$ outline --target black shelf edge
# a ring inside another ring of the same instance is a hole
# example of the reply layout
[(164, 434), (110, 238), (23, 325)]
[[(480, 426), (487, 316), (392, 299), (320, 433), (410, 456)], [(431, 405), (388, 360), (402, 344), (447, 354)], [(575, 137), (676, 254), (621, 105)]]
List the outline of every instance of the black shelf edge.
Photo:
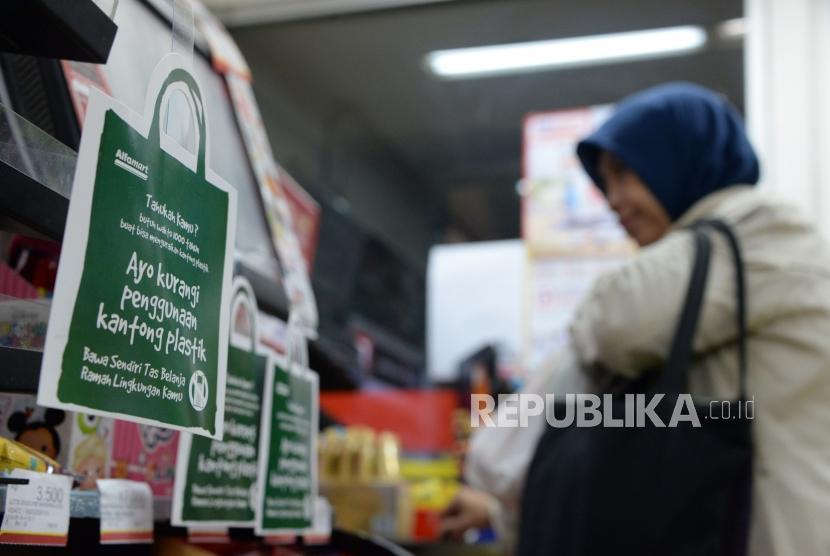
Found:
[[(42, 361), (42, 352), (6, 347), (0, 347), (0, 392), (20, 393), (33, 394), (37, 392)], [(321, 390), (352, 390), (359, 387), (359, 379), (344, 366), (334, 361), (320, 345), (318, 341), (313, 341), (309, 345), (311, 367), (320, 377), (320, 384)]]
[(0, 391), (18, 393), (37, 393), (42, 357), (42, 352), (6, 347), (0, 347)]
[[(4, 215), (32, 230), (43, 234), (50, 239), (59, 241), (63, 238), (70, 200), (0, 160), (0, 215)], [(235, 273), (243, 276), (250, 281), (261, 309), (284, 320), (288, 318), (288, 301), (281, 284), (277, 278), (269, 276), (238, 260), (235, 264)]]
[(50, 189), (4, 162), (0, 161), (0, 213), (5, 215), (33, 230), (41, 233), (51, 239), (60, 241), (63, 237), (69, 204), (69, 199)]
[(103, 64), (107, 61), (117, 30), (117, 25), (90, 0), (4, 0), (0, 5), (0, 50), (14, 53)]
[(289, 313), (288, 306), (288, 301), (281, 283), (279, 279), (267, 275), (248, 265), (241, 261), (236, 261), (234, 271), (234, 275), (239, 275), (244, 277), (249, 281), (256, 296), (259, 309), (274, 316), (287, 321)]

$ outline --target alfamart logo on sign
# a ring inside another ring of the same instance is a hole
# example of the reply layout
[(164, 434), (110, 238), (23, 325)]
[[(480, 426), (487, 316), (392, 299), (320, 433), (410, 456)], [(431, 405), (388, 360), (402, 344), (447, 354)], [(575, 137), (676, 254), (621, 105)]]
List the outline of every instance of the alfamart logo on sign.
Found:
[[(227, 357), (228, 318), (236, 210), (236, 191), (208, 169), (209, 143), (207, 117), (209, 110), (201, 96), (199, 84), (177, 55), (167, 55), (153, 71), (143, 117), (94, 89), (90, 99), (78, 160), (43, 361), (38, 404), (121, 418), (222, 438)], [(160, 121), (166, 121), (171, 93), (186, 96), (198, 134), (198, 149), (194, 156), (162, 132)]]
[(681, 394), (673, 397), (660, 393), (655, 394), (627, 393), (623, 395), (569, 394), (564, 395), (523, 393), (519, 394), (499, 394), (498, 401), (494, 396), (483, 394), (471, 394), (470, 427), (500, 427), (509, 428), (528, 427), (533, 420), (544, 418), (548, 425), (555, 428), (577, 427), (638, 428), (648, 427), (673, 428), (683, 424), (696, 428), (702, 427), (701, 420), (754, 419), (754, 397), (744, 401), (731, 401), (711, 400), (702, 404), (696, 403), (691, 394)]
[(119, 149), (115, 156), (114, 165), (119, 167), (129, 172), (145, 181), (148, 179), (148, 166), (132, 158), (125, 152)]

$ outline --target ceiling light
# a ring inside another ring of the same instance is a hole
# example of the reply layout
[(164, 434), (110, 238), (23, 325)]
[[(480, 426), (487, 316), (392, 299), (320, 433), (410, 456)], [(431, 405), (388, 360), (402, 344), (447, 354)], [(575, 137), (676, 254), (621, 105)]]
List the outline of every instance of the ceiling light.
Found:
[(717, 25), (717, 33), (720, 38), (725, 39), (742, 39), (746, 34), (746, 23), (744, 18), (737, 18), (733, 19), (727, 20)]
[(707, 39), (706, 32), (699, 26), (682, 26), (676, 27), (551, 40), (436, 51), (427, 55), (427, 63), (434, 74), (447, 78), (467, 78), (501, 74), (525, 72), (667, 56), (688, 52), (702, 47)]

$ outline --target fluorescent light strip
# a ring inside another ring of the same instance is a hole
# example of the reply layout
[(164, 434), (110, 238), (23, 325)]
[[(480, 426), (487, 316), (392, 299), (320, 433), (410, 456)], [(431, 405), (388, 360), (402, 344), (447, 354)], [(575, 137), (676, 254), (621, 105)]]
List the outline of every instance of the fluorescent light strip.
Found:
[(744, 18), (736, 18), (734, 19), (726, 20), (717, 26), (717, 33), (721, 39), (742, 39), (746, 34), (746, 23)]
[(542, 41), (437, 51), (430, 53), (427, 57), (428, 66), (436, 75), (447, 78), (465, 78), (514, 73), (624, 61), (674, 55), (698, 49), (706, 43), (707, 33), (699, 26), (681, 26), (668, 28)]

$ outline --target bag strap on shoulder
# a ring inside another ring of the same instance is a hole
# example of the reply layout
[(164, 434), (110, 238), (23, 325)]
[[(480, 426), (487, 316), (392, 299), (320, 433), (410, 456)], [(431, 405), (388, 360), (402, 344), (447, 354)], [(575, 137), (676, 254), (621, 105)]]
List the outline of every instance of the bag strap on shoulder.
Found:
[(686, 390), (686, 373), (691, 361), (693, 341), (699, 318), (708, 275), (709, 266), (711, 255), (711, 241), (704, 231), (692, 227), (691, 231), (694, 244), (694, 261), (683, 307), (677, 324), (668, 359), (661, 377), (656, 386), (662, 392), (672, 394), (680, 394)]
[(693, 228), (697, 229), (708, 228), (713, 229), (725, 237), (732, 255), (735, 272), (736, 304), (737, 308), (736, 313), (739, 373), (739, 395), (741, 400), (746, 400), (746, 387), (748, 367), (747, 356), (747, 346), (746, 287), (744, 265), (740, 244), (734, 232), (727, 223), (719, 219), (706, 219), (694, 223)]

